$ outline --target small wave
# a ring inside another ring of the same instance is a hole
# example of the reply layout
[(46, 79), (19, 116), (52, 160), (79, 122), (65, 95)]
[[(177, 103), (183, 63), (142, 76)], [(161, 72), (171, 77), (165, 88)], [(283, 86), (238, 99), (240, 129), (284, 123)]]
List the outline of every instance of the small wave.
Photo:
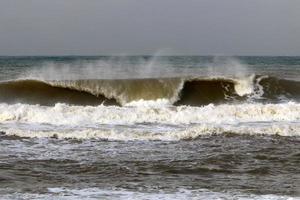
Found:
[(10, 136), (14, 136), (30, 138), (48, 138), (71, 139), (96, 139), (118, 141), (142, 140), (151, 141), (155, 140), (164, 141), (193, 140), (198, 138), (202, 136), (212, 135), (227, 134), (250, 135), (267, 135), (290, 136), (300, 136), (300, 124), (275, 124), (266, 124), (258, 126), (240, 125), (241, 126), (227, 125), (207, 124), (203, 124), (197, 125), (192, 127), (179, 130), (165, 131), (161, 131), (157, 132), (153, 131), (126, 129), (115, 129), (113, 128), (104, 130), (96, 129), (72, 130), (41, 131), (23, 130), (21, 129), (11, 128), (5, 131), (5, 135)]
[(135, 104), (131, 102), (164, 100), (171, 105), (190, 105), (195, 106), (206, 105), (212, 103), (216, 104), (232, 102), (252, 101), (279, 102), (283, 100), (294, 100), (298, 101), (300, 98), (300, 82), (275, 78), (266, 76), (254, 76), (240, 78), (225, 78), (219, 77), (201, 78), (197, 77), (175, 78), (139, 79), (92, 80), (64, 80), (56, 81), (34, 80), (17, 80), (2, 82), (0, 84), (0, 102), (9, 103), (21, 103), (45, 105), (54, 105), (57, 103), (64, 103), (76, 105), (123, 105)]

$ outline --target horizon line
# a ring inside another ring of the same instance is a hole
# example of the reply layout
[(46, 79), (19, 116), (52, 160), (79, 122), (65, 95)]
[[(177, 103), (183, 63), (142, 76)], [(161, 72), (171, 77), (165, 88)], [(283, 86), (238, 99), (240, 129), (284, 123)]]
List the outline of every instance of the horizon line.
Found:
[(19, 54), (21, 55), (0, 55), (0, 57), (134, 57), (138, 56), (151, 57), (196, 57), (300, 57), (300, 55), (255, 55), (257, 54), (250, 55), (252, 54), (246, 55), (224, 55), (218, 54), (220, 55), (208, 54), (173, 54), (175, 55), (169, 54), (165, 55), (145, 54), (130, 54), (126, 55), (122, 54), (110, 54), (112, 55), (106, 54), (100, 55), (86, 54), (88, 55), (80, 54), (64, 54), (58, 55), (52, 54), (54, 55), (49, 54), (33, 55), (35, 54), (29, 55), (23, 55)]

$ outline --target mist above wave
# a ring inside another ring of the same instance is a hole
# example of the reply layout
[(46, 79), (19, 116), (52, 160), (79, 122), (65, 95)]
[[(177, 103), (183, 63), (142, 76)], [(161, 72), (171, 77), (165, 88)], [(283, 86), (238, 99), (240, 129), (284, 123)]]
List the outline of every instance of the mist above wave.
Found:
[(247, 65), (237, 58), (231, 57), (224, 57), (220, 56), (212, 57), (197, 57), (189, 56), (185, 57), (171, 56), (161, 56), (157, 54), (153, 56), (128, 56), (102, 57), (98, 59), (80, 59), (68, 62), (46, 61), (34, 67), (28, 69), (18, 76), (21, 79), (57, 80), (100, 79), (127, 79), (177, 77), (194, 75), (200, 77), (216, 76), (233, 77), (241, 77), (248, 76), (254, 72), (249, 70)]

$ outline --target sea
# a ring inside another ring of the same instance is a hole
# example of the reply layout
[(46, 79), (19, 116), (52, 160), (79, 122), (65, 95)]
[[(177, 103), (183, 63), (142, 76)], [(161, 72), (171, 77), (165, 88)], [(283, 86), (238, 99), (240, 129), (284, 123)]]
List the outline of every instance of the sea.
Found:
[(300, 57), (273, 56), (154, 56), (38, 56), (0, 57), (0, 199), (56, 199), (60, 200), (87, 199), (169, 200), (224, 199), (291, 200), (300, 199)]

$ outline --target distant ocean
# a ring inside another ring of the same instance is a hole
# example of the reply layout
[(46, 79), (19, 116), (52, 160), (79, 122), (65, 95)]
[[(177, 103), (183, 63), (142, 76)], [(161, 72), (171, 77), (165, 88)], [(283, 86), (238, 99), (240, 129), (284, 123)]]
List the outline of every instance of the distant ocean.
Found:
[(261, 57), (165, 56), (100, 56), (94, 57), (71, 56), (67, 57), (0, 57), (0, 199), (181, 199), (300, 199), (300, 57)]

